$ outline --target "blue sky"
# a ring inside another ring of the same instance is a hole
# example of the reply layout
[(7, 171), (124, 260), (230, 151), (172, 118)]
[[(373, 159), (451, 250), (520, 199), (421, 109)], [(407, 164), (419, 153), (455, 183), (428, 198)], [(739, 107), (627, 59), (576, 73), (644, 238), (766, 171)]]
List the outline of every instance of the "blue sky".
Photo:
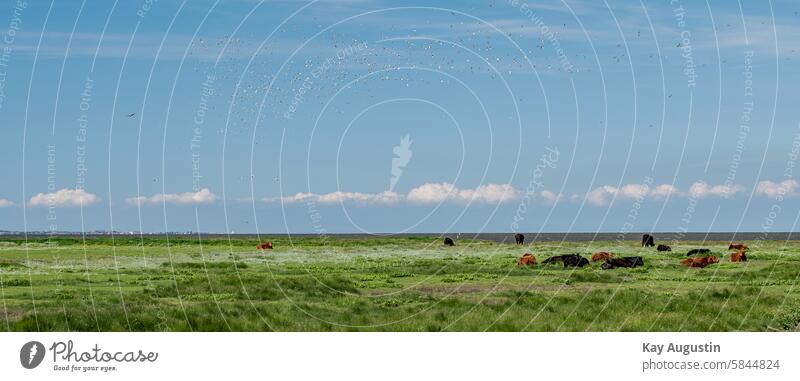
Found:
[(506, 231), (796, 231), (800, 188), (793, 170), (800, 141), (798, 78), (800, 7), (788, 1), (641, 2), (637, 1), (256, 1), (73, 1), (6, 2), (0, 10), (1, 151), (0, 230), (226, 231), (240, 233)]

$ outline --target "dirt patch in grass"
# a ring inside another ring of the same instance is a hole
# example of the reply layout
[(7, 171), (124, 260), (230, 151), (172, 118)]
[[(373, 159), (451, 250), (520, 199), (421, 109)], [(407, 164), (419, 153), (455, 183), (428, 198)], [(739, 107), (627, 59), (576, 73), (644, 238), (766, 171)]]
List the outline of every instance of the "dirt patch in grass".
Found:
[(22, 318), (25, 314), (25, 310), (19, 309), (7, 309), (6, 314), (8, 320), (11, 321), (17, 321), (22, 319)]

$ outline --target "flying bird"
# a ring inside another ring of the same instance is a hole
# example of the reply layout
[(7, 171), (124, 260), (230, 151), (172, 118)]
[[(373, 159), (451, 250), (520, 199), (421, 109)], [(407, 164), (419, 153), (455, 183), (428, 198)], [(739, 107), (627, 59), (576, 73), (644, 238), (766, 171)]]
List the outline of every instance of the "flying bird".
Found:
[(126, 117), (131, 118), (136, 115), (135, 111), (134, 113), (126, 114)]

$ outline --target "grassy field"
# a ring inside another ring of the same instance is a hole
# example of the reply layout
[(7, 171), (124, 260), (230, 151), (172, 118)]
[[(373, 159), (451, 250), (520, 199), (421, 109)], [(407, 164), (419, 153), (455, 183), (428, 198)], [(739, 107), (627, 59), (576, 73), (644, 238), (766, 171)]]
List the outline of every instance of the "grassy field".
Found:
[[(436, 237), (351, 239), (333, 238), (271, 239), (277, 247), (265, 253), (255, 250), (256, 240), (205, 239), (149, 237), (102, 238), (32, 239), (0, 238), (0, 330), (23, 331), (512, 331), (777, 331), (800, 329), (800, 242), (751, 241), (750, 262), (740, 264), (727, 261), (727, 242), (672, 242), (674, 252), (665, 254), (639, 247), (639, 242), (539, 243), (526, 247), (483, 241), (458, 240), (456, 247), (444, 247)], [(527, 248), (541, 261), (553, 254), (611, 251), (617, 256), (644, 255), (644, 268), (601, 270), (598, 262), (581, 269), (564, 269), (560, 264), (516, 268), (516, 260)], [(722, 261), (704, 269), (688, 269), (677, 264), (689, 248), (709, 247)]]

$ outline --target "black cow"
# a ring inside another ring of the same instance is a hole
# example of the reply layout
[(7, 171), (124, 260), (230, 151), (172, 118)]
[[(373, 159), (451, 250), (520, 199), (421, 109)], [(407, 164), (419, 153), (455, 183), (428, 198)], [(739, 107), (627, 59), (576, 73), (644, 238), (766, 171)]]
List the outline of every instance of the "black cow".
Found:
[(687, 252), (687, 256), (691, 256), (697, 254), (708, 254), (710, 253), (710, 249), (700, 248), (696, 249), (692, 249)]
[(563, 263), (564, 267), (572, 266), (583, 267), (589, 264), (589, 260), (577, 254), (566, 254), (564, 255), (556, 255), (548, 258), (542, 262), (543, 264), (561, 262)]
[(454, 241), (449, 237), (445, 237), (444, 240), (444, 245), (449, 246), (455, 246)]
[(657, 247), (657, 251), (662, 252), (668, 251), (672, 251), (671, 247), (667, 245), (659, 244)]
[(514, 235), (514, 236), (516, 244), (520, 245), (524, 244), (525, 235), (518, 233)]
[(564, 261), (563, 260), (564, 255), (554, 255), (556, 256), (552, 256), (546, 259), (542, 262), (544, 264), (560, 262)]
[(583, 267), (589, 265), (589, 260), (579, 255), (575, 254), (576, 255), (568, 255), (564, 257), (562, 261), (563, 261), (564, 267), (572, 266), (573, 267)]
[(641, 256), (634, 257), (611, 258), (601, 265), (601, 268), (605, 270), (620, 267), (630, 268), (634, 268), (640, 266), (644, 266), (643, 260)]
[(653, 236), (649, 234), (644, 234), (642, 237), (642, 244), (641, 242), (642, 247), (654, 247), (655, 245)]

